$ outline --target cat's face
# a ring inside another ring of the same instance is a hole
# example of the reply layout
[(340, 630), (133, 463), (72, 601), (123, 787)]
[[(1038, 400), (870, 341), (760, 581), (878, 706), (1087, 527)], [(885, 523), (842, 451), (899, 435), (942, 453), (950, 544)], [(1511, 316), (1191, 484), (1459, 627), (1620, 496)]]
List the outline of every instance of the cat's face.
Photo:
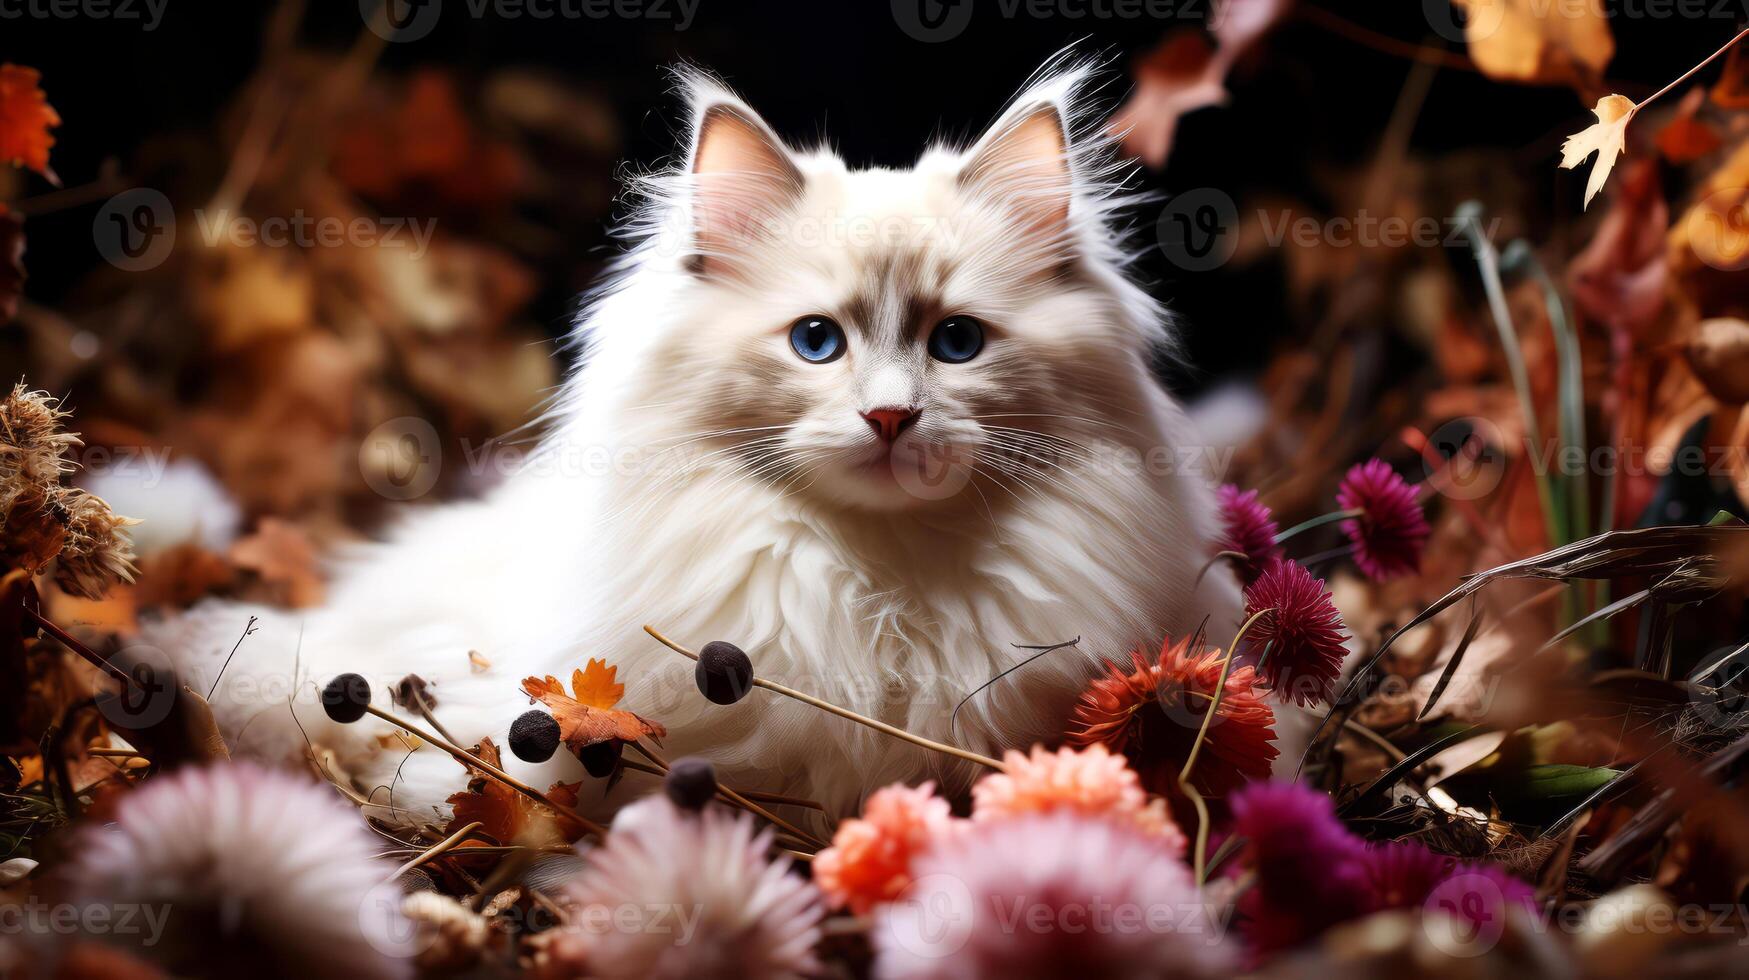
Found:
[(852, 171), (830, 153), (794, 154), (739, 102), (702, 107), (689, 188), (691, 249), (676, 331), (665, 343), (665, 374), (684, 390), (689, 427), (717, 459), (790, 492), (878, 510), (1000, 502), (1004, 494), (1024, 495), (1043, 482), (1065, 482), (1101, 443), (1120, 438), (1137, 409), (1136, 364), (1147, 348), (1128, 286), (1095, 256), (1077, 208), (1093, 206), (1078, 192), (1060, 105), (1022, 100), (966, 153), (931, 151), (910, 171)]

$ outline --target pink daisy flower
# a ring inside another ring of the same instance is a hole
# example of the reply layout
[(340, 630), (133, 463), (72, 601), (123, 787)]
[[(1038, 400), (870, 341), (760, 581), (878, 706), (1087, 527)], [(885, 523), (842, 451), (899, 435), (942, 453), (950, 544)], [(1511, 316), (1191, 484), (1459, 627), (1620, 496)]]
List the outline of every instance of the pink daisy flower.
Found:
[(1342, 620), (1322, 580), (1316, 579), (1298, 562), (1276, 557), (1245, 593), (1247, 617), (1261, 610), (1274, 610), (1254, 624), (1246, 637), (1259, 649), (1266, 649), (1258, 672), (1280, 701), (1307, 706), (1332, 700), (1347, 652)]
[(1431, 532), (1417, 498), (1416, 490), (1382, 460), (1373, 459), (1349, 469), (1343, 480), (1336, 499), (1343, 510), (1359, 510), (1359, 516), (1345, 520), (1339, 525), (1355, 546), (1354, 559), (1363, 572), (1378, 582), (1411, 574), (1416, 571)]
[(1029, 756), (1010, 750), (1003, 759), (1007, 771), (986, 776), (973, 786), (973, 820), (981, 824), (1022, 815), (1066, 811), (1124, 822), (1156, 838), (1175, 856), (1184, 853), (1186, 838), (1167, 811), (1164, 799), (1149, 799), (1136, 774), (1121, 756), (1114, 755), (1102, 744), (1093, 744), (1081, 750), (1066, 747), (1052, 753), (1036, 745)]
[(1242, 584), (1250, 585), (1277, 552), (1276, 538), (1280, 530), (1269, 508), (1260, 502), (1256, 490), (1243, 491), (1230, 483), (1219, 487), (1218, 498), (1223, 531), (1216, 550), (1236, 552), (1246, 557), (1235, 565)]
[(1010, 980), (1025, 976), (1213, 978), (1230, 972), (1234, 957), (1188, 869), (1157, 836), (1139, 832), (1135, 827), (1074, 812), (1019, 816), (954, 838), (918, 860), (915, 883), (896, 901), (880, 907), (871, 936), (875, 951), (873, 975), (882, 980)]
[(861, 817), (842, 821), (833, 838), (832, 846), (818, 852), (812, 864), (815, 883), (839, 907), (847, 906), (859, 916), (896, 897), (911, 882), (911, 867), (915, 857), (953, 832), (955, 822), (947, 801), (933, 794), (933, 782), (913, 788), (898, 783), (876, 791), (866, 800)]

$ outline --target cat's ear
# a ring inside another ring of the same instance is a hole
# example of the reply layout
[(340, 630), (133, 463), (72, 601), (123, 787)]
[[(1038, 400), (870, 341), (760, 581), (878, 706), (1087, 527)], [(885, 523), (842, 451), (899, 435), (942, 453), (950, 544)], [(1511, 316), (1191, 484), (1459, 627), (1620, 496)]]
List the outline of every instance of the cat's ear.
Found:
[(1027, 93), (1015, 102), (967, 154), (958, 178), (962, 188), (1000, 204), (1035, 243), (1051, 246), (1065, 245), (1069, 238), (1069, 218), (1074, 180), (1065, 110), (1059, 99)]
[(701, 272), (727, 267), (752, 242), (769, 234), (770, 223), (784, 213), (802, 193), (803, 179), (785, 146), (762, 119), (742, 102), (720, 89), (710, 88), (695, 95), (693, 136), (690, 163), (692, 246)]

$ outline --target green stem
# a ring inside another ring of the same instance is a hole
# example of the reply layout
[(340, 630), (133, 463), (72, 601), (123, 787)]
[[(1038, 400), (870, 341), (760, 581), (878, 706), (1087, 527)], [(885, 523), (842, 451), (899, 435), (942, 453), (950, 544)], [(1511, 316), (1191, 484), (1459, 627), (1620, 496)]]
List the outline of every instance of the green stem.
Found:
[[(1455, 216), (1470, 239), (1492, 316), (1524, 419), (1527, 439), (1532, 452), (1544, 445), (1532, 398), (1528, 376), (1500, 273), (1499, 255), (1481, 224), (1481, 207), (1472, 201), (1459, 207)], [(1557, 547), (1568, 540), (1564, 510), (1555, 499), (1549, 473), (1536, 473), (1536, 486), (1551, 545)]]
[(1342, 520), (1361, 517), (1363, 512), (1357, 508), (1352, 508), (1328, 513), (1305, 521), (1277, 534), (1274, 541), (1278, 545), (1303, 532), (1314, 528)]

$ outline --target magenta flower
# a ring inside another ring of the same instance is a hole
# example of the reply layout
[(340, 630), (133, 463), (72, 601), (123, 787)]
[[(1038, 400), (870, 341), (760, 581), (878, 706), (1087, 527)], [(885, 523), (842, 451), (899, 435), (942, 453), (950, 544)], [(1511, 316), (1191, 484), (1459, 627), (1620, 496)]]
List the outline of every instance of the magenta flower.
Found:
[(1413, 842), (1391, 842), (1370, 847), (1365, 854), (1371, 889), (1371, 911), (1411, 908), (1421, 904), (1451, 873), (1456, 861)]
[(1280, 530), (1269, 508), (1260, 502), (1257, 490), (1241, 491), (1237, 486), (1226, 484), (1220, 487), (1218, 493), (1222, 531), (1217, 550), (1236, 552), (1246, 557), (1234, 564), (1242, 584), (1250, 585), (1279, 551), (1275, 539)]
[(1259, 951), (1271, 952), (1300, 945), (1334, 925), (1357, 918), (1371, 910), (1373, 891), (1364, 843), (1350, 833), (1337, 817), (1330, 796), (1304, 784), (1253, 783), (1231, 797), (1234, 833), (1245, 840), (1244, 864), (1255, 873), (1255, 884), (1242, 895), (1238, 905), (1247, 937)]
[(1459, 863), (1430, 889), (1421, 902), (1427, 910), (1435, 909), (1464, 920), (1480, 928), (1499, 923), (1499, 913), (1507, 906), (1518, 905), (1532, 913), (1537, 911), (1536, 893), (1532, 886), (1496, 865), (1477, 863)]
[(1342, 509), (1360, 511), (1359, 516), (1345, 520), (1339, 525), (1355, 546), (1354, 560), (1366, 575), (1378, 582), (1411, 574), (1418, 570), (1421, 557), (1431, 532), (1417, 498), (1416, 490), (1384, 462), (1376, 458), (1350, 468), (1343, 480), (1336, 499)]
[(1482, 926), (1497, 922), (1500, 910), (1513, 903), (1534, 911), (1534, 889), (1495, 866), (1458, 862), (1414, 842), (1370, 846), (1346, 829), (1327, 794), (1300, 784), (1254, 783), (1232, 796), (1233, 833), (1245, 841), (1241, 859), (1256, 881), (1238, 900), (1243, 929), (1254, 950), (1265, 955), (1304, 944), (1330, 927), (1389, 909), (1438, 910)]
[(1323, 583), (1297, 562), (1275, 557), (1245, 593), (1247, 618), (1260, 610), (1274, 610), (1254, 624), (1247, 638), (1265, 651), (1258, 672), (1280, 701), (1304, 706), (1332, 700), (1347, 651), (1341, 617)]

